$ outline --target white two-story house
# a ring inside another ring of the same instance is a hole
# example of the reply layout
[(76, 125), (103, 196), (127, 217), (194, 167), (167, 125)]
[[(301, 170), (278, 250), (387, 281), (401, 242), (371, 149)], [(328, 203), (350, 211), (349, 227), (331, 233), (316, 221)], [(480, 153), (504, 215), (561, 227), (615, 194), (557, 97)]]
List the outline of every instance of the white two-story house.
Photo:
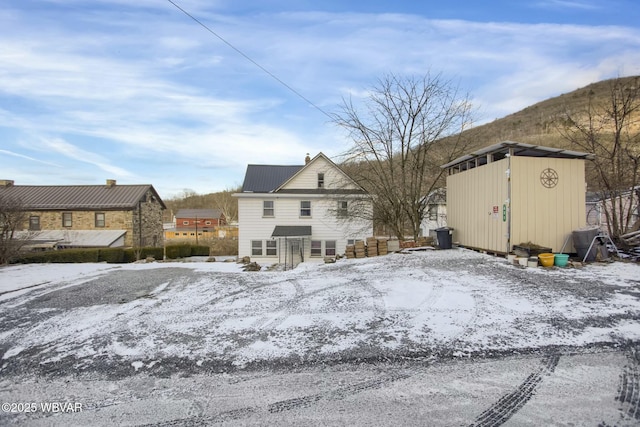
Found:
[(241, 193), (234, 194), (238, 199), (239, 257), (247, 256), (259, 263), (279, 263), (287, 265), (295, 265), (300, 262), (319, 260), (344, 254), (347, 245), (372, 235), (373, 231), (371, 198), (365, 190), (354, 181), (324, 154), (320, 153), (311, 160), (307, 154), (304, 165), (248, 165)]

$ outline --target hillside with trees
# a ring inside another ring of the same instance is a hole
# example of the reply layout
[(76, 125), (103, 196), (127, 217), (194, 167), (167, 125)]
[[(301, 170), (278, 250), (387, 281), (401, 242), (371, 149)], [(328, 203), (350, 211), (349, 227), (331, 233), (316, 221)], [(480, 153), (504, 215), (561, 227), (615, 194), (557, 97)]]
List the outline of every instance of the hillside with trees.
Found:
[[(374, 221), (384, 224), (398, 235), (402, 222), (409, 234), (415, 234), (421, 221), (424, 198), (429, 191), (445, 185), (445, 177), (439, 167), (457, 156), (506, 140), (596, 154), (596, 160), (587, 163), (588, 191), (612, 200), (611, 206), (605, 214), (612, 224), (619, 224), (609, 231), (612, 236), (618, 236), (631, 227), (638, 196), (632, 191), (630, 203), (622, 201), (640, 182), (640, 76), (601, 81), (535, 104), (515, 113), (479, 126), (469, 127), (469, 113), (466, 96), (438, 76), (428, 76), (423, 80), (401, 80), (392, 75), (382, 80), (372, 107), (366, 114), (378, 114), (371, 123), (365, 122), (369, 117), (347, 102), (340, 113), (335, 115), (335, 122), (352, 133), (353, 144), (337, 162), (365, 188), (374, 194), (384, 204), (377, 207)], [(237, 200), (230, 196), (239, 189), (231, 189), (201, 196), (190, 190), (167, 201), (167, 221), (179, 208), (218, 208), (231, 221), (237, 220)], [(411, 190), (406, 207), (397, 196), (405, 195)], [(396, 181), (397, 174), (404, 175)]]

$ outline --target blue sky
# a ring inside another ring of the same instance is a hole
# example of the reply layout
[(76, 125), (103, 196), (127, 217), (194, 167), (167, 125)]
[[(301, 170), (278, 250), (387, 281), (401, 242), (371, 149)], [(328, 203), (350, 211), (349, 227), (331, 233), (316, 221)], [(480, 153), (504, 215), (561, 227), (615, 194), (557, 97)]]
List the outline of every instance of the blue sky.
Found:
[(384, 74), (417, 75), (440, 73), (470, 95), (480, 124), (520, 110), (532, 104), (603, 79), (640, 74), (640, 7), (635, 0), (408, 1), (173, 0), (221, 37), (313, 103), (313, 107), (165, 0), (8, 0), (0, 5), (0, 175), (22, 185), (59, 184), (101, 184), (112, 178), (123, 184), (153, 184), (163, 198), (170, 198), (188, 188), (202, 194), (240, 185), (248, 163), (301, 164), (306, 153), (314, 155), (321, 151), (333, 158), (350, 143), (323, 112), (336, 113), (343, 98), (359, 99)]

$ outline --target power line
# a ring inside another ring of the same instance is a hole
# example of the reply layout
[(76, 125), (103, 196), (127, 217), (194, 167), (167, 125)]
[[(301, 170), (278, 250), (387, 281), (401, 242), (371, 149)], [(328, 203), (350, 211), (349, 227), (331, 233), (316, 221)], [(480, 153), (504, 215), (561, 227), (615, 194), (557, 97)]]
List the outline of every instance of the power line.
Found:
[(325, 115), (331, 119), (333, 119), (333, 117), (296, 90), (258, 63), (246, 54), (237, 48), (202, 22), (188, 12), (172, 0), (166, 0), (183, 13), (201, 26), (206, 30), (224, 43), (258, 68), (271, 77), (290, 91), (302, 99)]

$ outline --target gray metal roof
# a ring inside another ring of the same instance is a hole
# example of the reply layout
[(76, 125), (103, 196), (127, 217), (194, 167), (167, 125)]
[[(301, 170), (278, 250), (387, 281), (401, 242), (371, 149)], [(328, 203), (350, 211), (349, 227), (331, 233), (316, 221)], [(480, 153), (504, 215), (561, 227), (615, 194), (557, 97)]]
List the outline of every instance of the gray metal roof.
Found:
[(212, 218), (217, 218), (215, 219), (221, 218), (222, 214), (221, 210), (217, 209), (179, 209), (175, 215), (176, 218), (190, 218), (194, 219), (197, 218), (201, 219)]
[(167, 208), (151, 184), (144, 185), (115, 185), (111, 186), (99, 185), (21, 186), (22, 185), (0, 186), (0, 195), (18, 199), (28, 210), (100, 210), (134, 209), (150, 189), (163, 208)]
[(277, 165), (257, 165), (253, 164), (247, 166), (244, 182), (242, 188), (242, 192), (268, 193), (274, 191), (283, 183), (294, 175), (305, 166), (301, 165), (291, 165), (287, 166)]
[(272, 233), (271, 237), (306, 237), (312, 235), (312, 226), (275, 226), (274, 230)]
[(447, 168), (461, 164), (471, 160), (478, 159), (480, 165), (487, 164), (486, 158), (488, 154), (492, 154), (501, 157), (506, 157), (510, 150), (513, 149), (513, 156), (534, 157), (565, 158), (576, 159), (594, 159), (593, 154), (562, 149), (509, 141), (505, 141), (481, 149), (474, 152), (458, 158), (446, 164), (441, 166), (441, 168)]

